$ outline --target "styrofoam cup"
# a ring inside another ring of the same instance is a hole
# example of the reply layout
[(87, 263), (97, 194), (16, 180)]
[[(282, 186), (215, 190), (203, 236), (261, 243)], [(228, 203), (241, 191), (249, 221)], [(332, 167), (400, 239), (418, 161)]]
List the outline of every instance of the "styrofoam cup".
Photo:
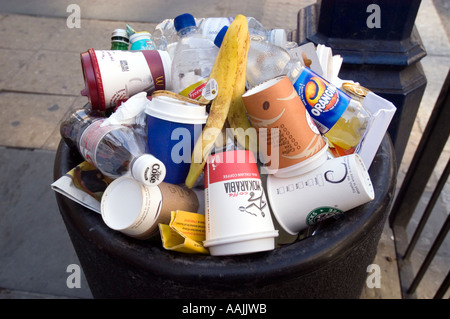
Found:
[(330, 216), (344, 212), (373, 200), (376, 195), (367, 170), (361, 158), (357, 153), (345, 156), (329, 159), (319, 167), (305, 174), (287, 178), (279, 178), (270, 174), (267, 179), (267, 194), (273, 214), (283, 229), (290, 234), (295, 235), (300, 231)]

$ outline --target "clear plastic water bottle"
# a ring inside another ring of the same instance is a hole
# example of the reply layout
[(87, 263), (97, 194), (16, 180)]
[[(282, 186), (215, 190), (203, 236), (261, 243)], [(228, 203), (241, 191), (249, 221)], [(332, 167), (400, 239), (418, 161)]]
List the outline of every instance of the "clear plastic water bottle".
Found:
[[(272, 29), (268, 30), (256, 19), (252, 17), (247, 17), (249, 32), (251, 38), (255, 37), (258, 39), (262, 39), (267, 41), (270, 43), (283, 47), (285, 47), (287, 40), (287, 35), (285, 29)], [(197, 24), (199, 29), (203, 35), (212, 41), (214, 41), (217, 35), (221, 29), (225, 26), (229, 26), (234, 19), (235, 18), (219, 17), (212, 17), (210, 18), (203, 18), (198, 20)]]
[[(285, 49), (277, 45), (271, 44), (262, 37), (257, 36), (253, 36), (250, 42), (250, 46), (247, 58), (247, 70), (246, 74), (247, 86), (250, 88), (275, 77), (281, 75), (289, 73), (289, 68), (294, 67), (296, 62)], [(217, 33), (214, 43), (219, 49), (229, 26), (225, 26)]]
[(146, 152), (147, 142), (130, 127), (123, 125), (101, 125), (107, 119), (91, 112), (89, 106), (85, 106), (84, 108), (76, 111), (70, 117), (61, 123), (60, 130), (61, 134), (65, 142), (71, 147), (76, 145), (78, 150), (84, 159), (92, 164), (105, 175), (114, 179), (126, 175), (130, 175), (137, 180), (146, 185), (157, 185), (163, 181), (166, 172), (164, 164), (156, 158)]
[[(328, 138), (331, 151), (334, 156), (340, 156), (354, 153), (363, 138), (371, 116), (359, 101), (353, 99), (329, 82), (303, 65), (301, 61), (291, 57), (286, 50), (261, 39), (260, 41), (251, 40), (247, 61), (247, 85), (253, 87), (276, 76), (285, 75), (289, 78), (308, 112), (315, 122), (320, 132)], [(219, 46), (226, 31), (226, 26), (216, 37), (215, 44)]]
[(247, 60), (247, 82), (250, 87), (253, 87), (263, 82), (283, 74), (287, 73), (286, 68), (291, 61), (291, 57), (287, 51), (281, 47), (270, 43), (261, 38), (261, 39), (254, 38), (251, 40)]
[(172, 64), (172, 87), (174, 92), (193, 99), (198, 99), (201, 95), (202, 90), (205, 85), (214, 64), (219, 49), (215, 46), (213, 42), (201, 35), (198, 31), (194, 17), (188, 13), (175, 17), (174, 23), (179, 39), (174, 54)]

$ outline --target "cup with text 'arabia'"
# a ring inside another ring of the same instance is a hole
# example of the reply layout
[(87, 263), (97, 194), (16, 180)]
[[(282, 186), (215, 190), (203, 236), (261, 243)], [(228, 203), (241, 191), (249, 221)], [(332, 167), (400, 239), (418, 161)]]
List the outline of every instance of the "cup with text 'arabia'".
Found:
[(318, 168), (302, 175), (286, 178), (278, 178), (270, 174), (267, 179), (267, 194), (273, 214), (283, 229), (294, 236), (300, 231), (318, 222), (334, 215), (342, 213), (373, 200), (375, 196), (374, 188), (367, 170), (361, 158), (357, 153), (345, 156), (330, 159)]
[(274, 227), (270, 212), (253, 153), (245, 150), (220, 152), (209, 156), (205, 168), (205, 203), (206, 239), (203, 246), (208, 247), (211, 255), (231, 255), (251, 253), (275, 249), (275, 239), (278, 235), (278, 231)]
[(280, 76), (262, 83), (247, 91), (242, 97), (252, 126), (257, 128), (261, 158), (265, 161), (267, 173), (274, 174), (279, 177), (287, 177), (301, 174), (316, 168), (325, 162), (328, 157), (327, 152), (328, 146), (326, 140), (322, 136), (314, 123), (289, 79), (285, 76)]

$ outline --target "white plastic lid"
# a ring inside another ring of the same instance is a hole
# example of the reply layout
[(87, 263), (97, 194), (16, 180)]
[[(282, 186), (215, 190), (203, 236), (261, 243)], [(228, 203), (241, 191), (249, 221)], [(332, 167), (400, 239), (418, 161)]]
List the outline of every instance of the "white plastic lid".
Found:
[(229, 238), (221, 238), (203, 241), (204, 246), (209, 248), (210, 254), (213, 256), (236, 255), (252, 253), (271, 250), (275, 249), (275, 240), (274, 238), (278, 236), (278, 230), (271, 231), (267, 231), (249, 234), (227, 237)]
[(140, 182), (146, 185), (152, 186), (156, 186), (160, 184), (164, 180), (166, 173), (166, 167), (162, 162), (152, 155), (148, 154), (145, 154), (140, 156), (133, 161), (131, 165), (131, 173), (134, 178)]
[(146, 108), (145, 113), (151, 116), (168, 121), (187, 124), (205, 124), (208, 116), (206, 110), (206, 106), (202, 106), (185, 102), (166, 96), (157, 96), (152, 99)]
[(285, 30), (283, 29), (272, 29), (269, 33), (269, 35), (270, 39), (268, 39), (270, 43), (272, 43), (284, 48), (286, 44), (287, 40), (287, 35)]
[(163, 64), (164, 73), (165, 81), (165, 90), (169, 90), (169, 92), (172, 88), (171, 68), (172, 66), (172, 59), (167, 51), (162, 50), (158, 50), (159, 53)]

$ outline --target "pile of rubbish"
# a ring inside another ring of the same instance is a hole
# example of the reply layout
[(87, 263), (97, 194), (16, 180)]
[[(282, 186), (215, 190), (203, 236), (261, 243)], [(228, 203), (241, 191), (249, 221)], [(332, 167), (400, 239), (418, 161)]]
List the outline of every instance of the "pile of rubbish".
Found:
[[(374, 199), (375, 195), (368, 170), (395, 111), (392, 104), (351, 80), (341, 80), (338, 75), (343, 58), (333, 55), (329, 47), (309, 43), (301, 45), (288, 41), (286, 31), (282, 29), (267, 30), (257, 19), (241, 15), (231, 18), (195, 18), (188, 13), (159, 23), (152, 32), (134, 30), (130, 25), (112, 32), (110, 49), (90, 49), (80, 54), (85, 87), (81, 92), (90, 101), (62, 122), (61, 135), (66, 145), (81, 154), (85, 161), (52, 184), (52, 189), (99, 213), (107, 226), (128, 236), (144, 240), (160, 238), (165, 249), (186, 253), (210, 254), (214, 256), (244, 254), (276, 249), (275, 240), (281, 231), (294, 235), (333, 216), (337, 216)], [(275, 229), (273, 217), (281, 228)]]

